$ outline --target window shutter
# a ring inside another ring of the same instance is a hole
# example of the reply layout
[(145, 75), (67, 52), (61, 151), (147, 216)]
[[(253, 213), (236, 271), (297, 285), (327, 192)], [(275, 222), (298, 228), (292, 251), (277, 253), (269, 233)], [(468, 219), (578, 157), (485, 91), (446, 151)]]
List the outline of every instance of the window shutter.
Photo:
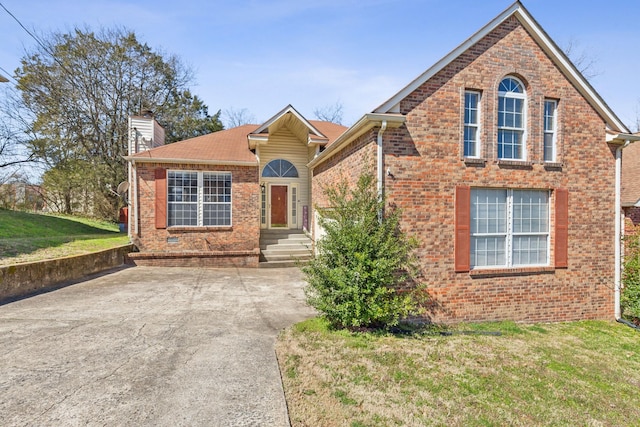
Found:
[(166, 170), (163, 168), (157, 168), (155, 171), (155, 225), (156, 229), (165, 229), (167, 226), (167, 193)]
[(471, 199), (470, 194), (471, 190), (469, 186), (457, 186), (455, 196), (455, 240), (454, 244), (455, 258), (455, 272), (465, 272), (470, 270), (470, 203)]
[(556, 189), (555, 192), (555, 268), (568, 268), (568, 190), (564, 189)]

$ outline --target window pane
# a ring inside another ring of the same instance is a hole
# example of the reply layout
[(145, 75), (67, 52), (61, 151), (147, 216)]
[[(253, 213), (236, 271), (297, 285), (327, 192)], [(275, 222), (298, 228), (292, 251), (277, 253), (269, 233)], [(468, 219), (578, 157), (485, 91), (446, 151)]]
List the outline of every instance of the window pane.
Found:
[(203, 207), (203, 225), (208, 226), (227, 226), (231, 225), (231, 204), (205, 204)]
[(547, 233), (549, 229), (548, 191), (520, 191), (518, 190), (513, 192), (513, 233)]
[(506, 237), (471, 237), (471, 267), (503, 266), (506, 265), (506, 254), (505, 247)]
[(514, 236), (513, 241), (513, 265), (543, 265), (547, 263), (547, 236)]
[(169, 171), (168, 176), (168, 226), (193, 226), (197, 225), (197, 207), (198, 187), (197, 172), (183, 172)]
[(502, 130), (498, 130), (498, 157), (502, 159), (521, 159), (523, 151), (522, 148), (522, 131)]
[(282, 159), (276, 159), (271, 161), (267, 164), (263, 170), (262, 175), (264, 177), (290, 177), (294, 178), (299, 176), (297, 170), (294, 165), (290, 162), (286, 160)]
[(544, 160), (547, 161), (554, 161), (554, 135), (545, 133), (544, 138)]
[(231, 225), (231, 173), (203, 173), (203, 225), (208, 226), (227, 226)]
[(472, 234), (480, 233), (484, 234), (489, 233), (505, 233), (507, 228), (506, 215), (506, 190), (478, 189), (472, 190), (471, 205), (471, 230)]
[(197, 203), (169, 203), (168, 222), (168, 226), (197, 226)]
[(465, 126), (464, 131), (464, 156), (477, 156), (476, 148), (477, 134), (477, 128)]

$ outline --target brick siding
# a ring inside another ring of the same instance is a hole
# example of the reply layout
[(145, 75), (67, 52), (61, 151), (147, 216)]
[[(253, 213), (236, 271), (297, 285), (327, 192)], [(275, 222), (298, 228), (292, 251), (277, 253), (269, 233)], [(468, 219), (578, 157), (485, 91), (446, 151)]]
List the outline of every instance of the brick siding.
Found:
[[(476, 321), (509, 319), (530, 322), (565, 321), (580, 319), (613, 319), (614, 241), (614, 148), (605, 143), (604, 121), (561, 73), (515, 18), (511, 17), (403, 100), (399, 107), (407, 118), (405, 126), (384, 132), (384, 170), (389, 169), (393, 176), (384, 176), (388, 202), (402, 208), (402, 229), (418, 238), (420, 245), (417, 253), (425, 282), (432, 297), (428, 317), (435, 322)], [(526, 268), (454, 273), (454, 212), (455, 188), (460, 185), (498, 188), (549, 189), (551, 218), (550, 267)], [(497, 87), (505, 75), (513, 75), (522, 80), (526, 88), (527, 162), (497, 162)], [(368, 160), (375, 161), (375, 137), (378, 129), (373, 129), (337, 155), (318, 166), (313, 174), (314, 202), (322, 201), (321, 188), (341, 175), (356, 176)], [(463, 102), (465, 89), (481, 90), (481, 162), (465, 163), (462, 156)], [(554, 269), (554, 189), (568, 189), (569, 199), (568, 268)], [(550, 166), (543, 163), (543, 110), (545, 98), (558, 99), (558, 163)]]
[[(133, 243), (140, 249), (140, 254), (132, 254), (132, 260), (140, 265), (191, 266), (257, 266), (259, 257), (259, 239), (260, 233), (258, 167), (173, 164), (139, 163), (137, 167), (138, 180), (139, 208), (139, 233), (133, 237)], [(161, 229), (156, 228), (155, 219), (155, 170), (160, 167), (170, 170), (190, 170), (220, 172), (232, 172), (232, 225), (228, 227), (172, 227)], [(176, 238), (177, 241), (169, 243), (168, 238)]]

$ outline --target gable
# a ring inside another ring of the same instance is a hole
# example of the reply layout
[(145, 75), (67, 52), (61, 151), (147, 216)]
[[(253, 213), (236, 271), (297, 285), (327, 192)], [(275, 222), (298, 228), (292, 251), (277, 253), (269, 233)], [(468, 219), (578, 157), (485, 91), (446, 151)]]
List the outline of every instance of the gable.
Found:
[(388, 100), (374, 110), (374, 113), (401, 113), (401, 101), (418, 89), (443, 70), (464, 55), (473, 54), (477, 44), (484, 39), (501, 26), (509, 25), (508, 21), (516, 20), (520, 25), (563, 75), (576, 89), (602, 118), (612, 132), (628, 133), (630, 131), (626, 127), (571, 62), (568, 58), (539, 25), (519, 1), (517, 1), (494, 19), (439, 61), (419, 76)]

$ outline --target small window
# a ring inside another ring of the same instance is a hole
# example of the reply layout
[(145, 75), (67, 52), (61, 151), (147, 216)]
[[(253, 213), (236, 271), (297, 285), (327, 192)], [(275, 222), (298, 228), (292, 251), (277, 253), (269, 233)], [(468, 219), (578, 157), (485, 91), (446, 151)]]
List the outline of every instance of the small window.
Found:
[(262, 173), (262, 177), (275, 178), (281, 177), (294, 178), (299, 177), (298, 172), (294, 165), (290, 162), (286, 160), (282, 159), (276, 159), (269, 162), (264, 168)]
[(480, 157), (479, 129), (480, 109), (480, 93), (473, 91), (466, 91), (464, 101), (464, 157)]
[(556, 155), (557, 147), (556, 141), (557, 139), (557, 101), (553, 100), (545, 100), (544, 105), (544, 162), (556, 162), (557, 154)]
[(522, 83), (514, 77), (507, 77), (502, 80), (499, 86), (498, 107), (498, 158), (512, 160), (526, 160), (525, 143), (525, 107), (526, 95)]

